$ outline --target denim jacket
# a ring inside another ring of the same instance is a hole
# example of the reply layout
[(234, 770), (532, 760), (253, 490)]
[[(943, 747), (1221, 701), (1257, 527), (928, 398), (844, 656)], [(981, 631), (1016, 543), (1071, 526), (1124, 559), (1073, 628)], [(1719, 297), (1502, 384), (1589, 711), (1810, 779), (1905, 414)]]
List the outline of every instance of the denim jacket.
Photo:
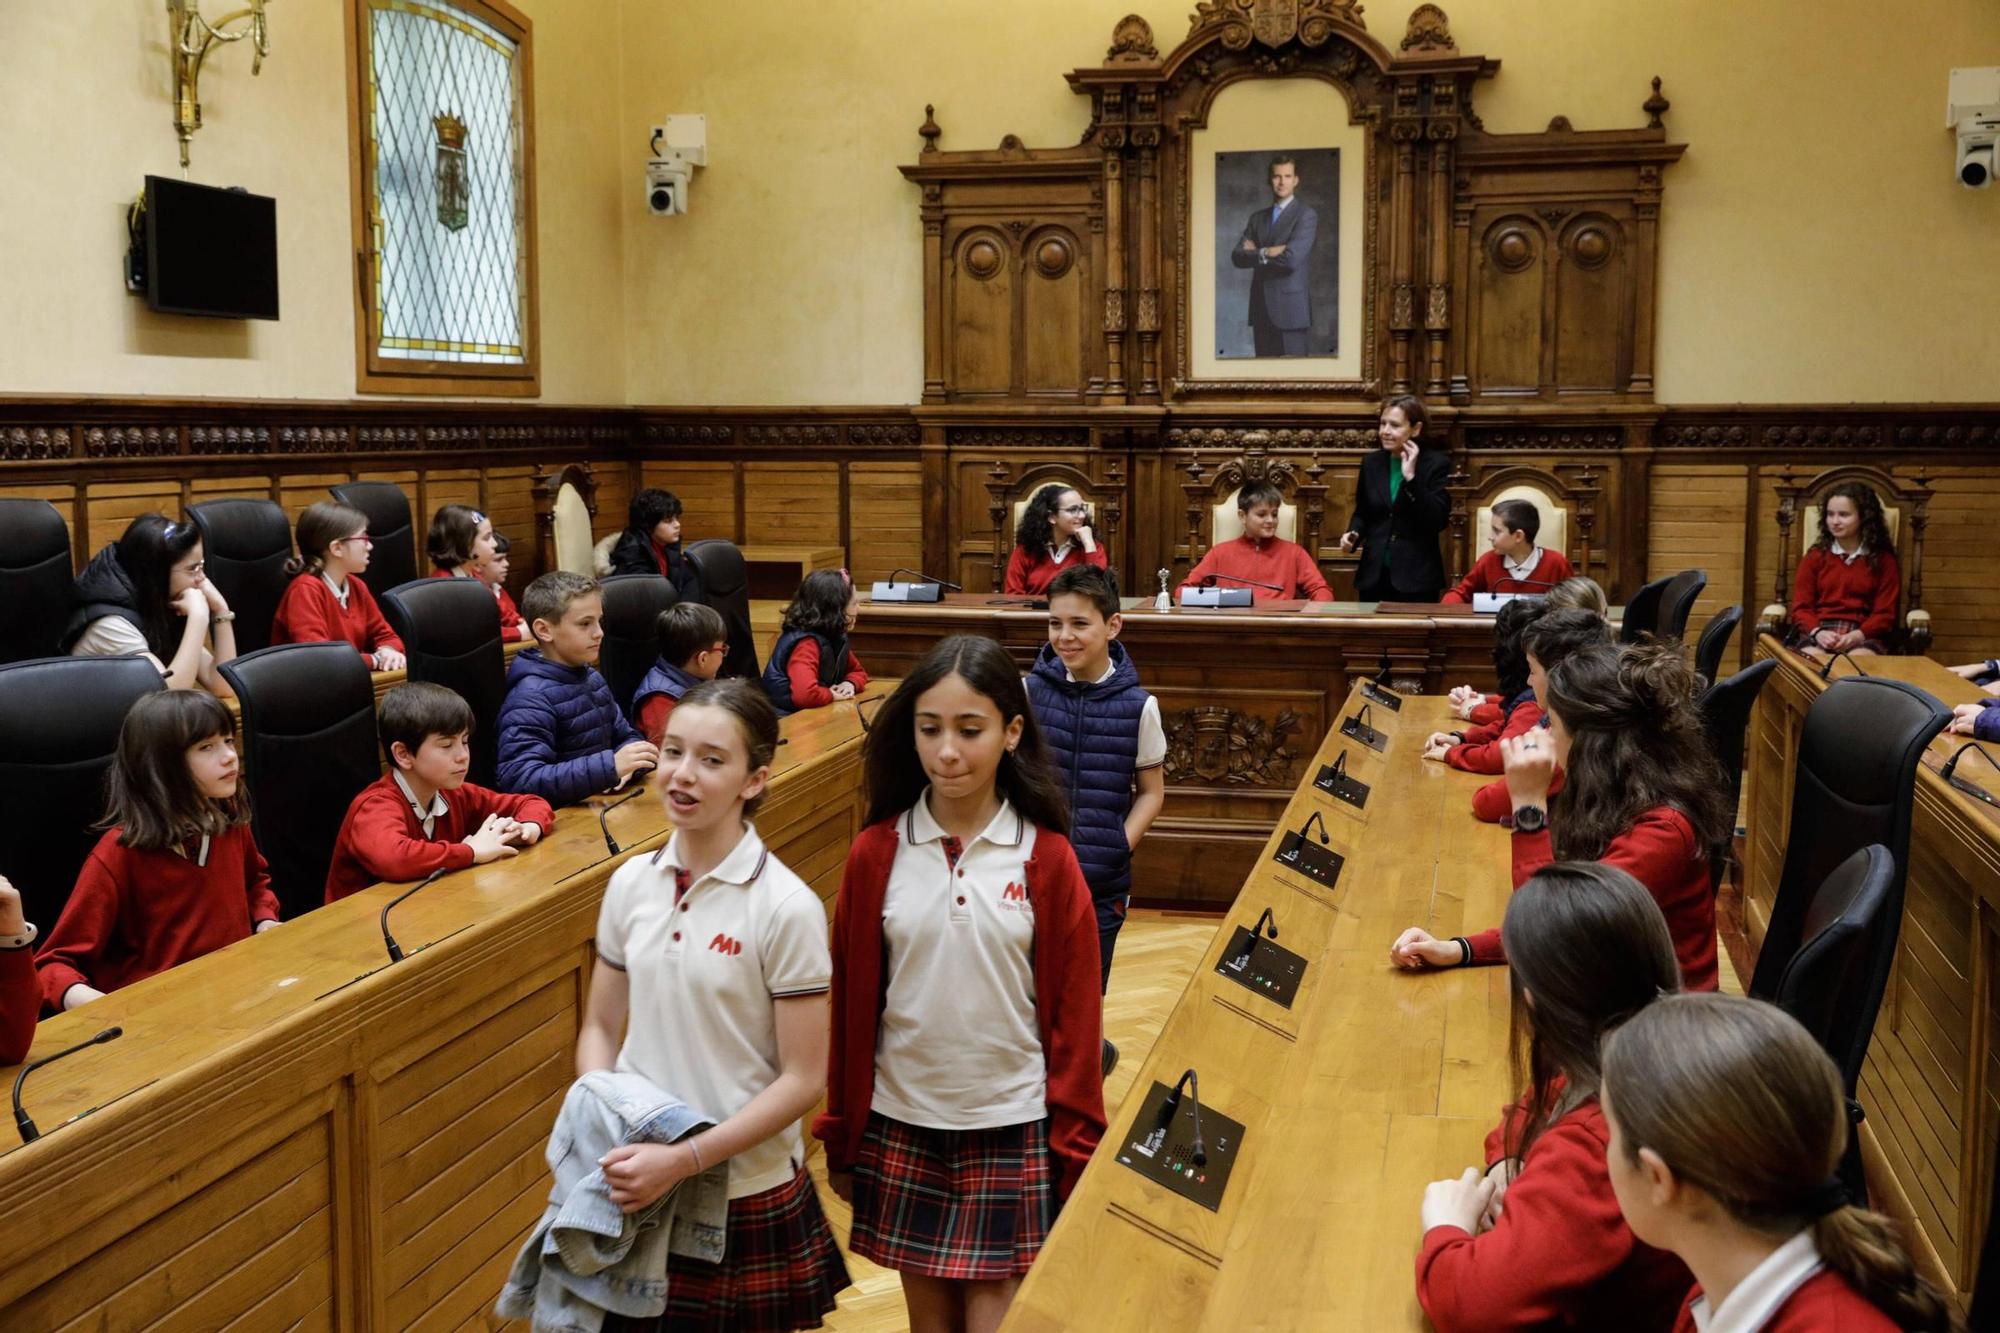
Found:
[(640, 1212), (626, 1215), (610, 1198), (608, 1184), (597, 1160), (621, 1144), (671, 1143), (712, 1125), (704, 1117), (637, 1074), (603, 1070), (584, 1075), (570, 1087), (545, 1152), (555, 1179), (547, 1209), (518, 1254), (495, 1310), (504, 1318), (531, 1318), (536, 1333), (599, 1333), (606, 1311), (639, 1318), (662, 1315), (666, 1305), (668, 1253), (719, 1263), (726, 1238), (728, 1167), (722, 1162), (689, 1179)]

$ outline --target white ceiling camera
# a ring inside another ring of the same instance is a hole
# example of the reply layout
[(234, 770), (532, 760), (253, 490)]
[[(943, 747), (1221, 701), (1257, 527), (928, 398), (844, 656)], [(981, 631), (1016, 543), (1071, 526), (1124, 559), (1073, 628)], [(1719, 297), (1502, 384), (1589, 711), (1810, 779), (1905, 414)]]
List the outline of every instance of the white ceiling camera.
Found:
[(647, 208), (655, 216), (685, 214), (688, 210), (690, 185), (693, 169), (707, 164), (705, 114), (668, 115), (664, 124), (652, 126), (645, 184)]
[(1956, 172), (1960, 183), (1969, 188), (1987, 188), (2000, 165), (1995, 156), (2000, 153), (2000, 66), (1960, 68), (1950, 70), (1947, 116), (1947, 128), (1955, 130), (1957, 141)]

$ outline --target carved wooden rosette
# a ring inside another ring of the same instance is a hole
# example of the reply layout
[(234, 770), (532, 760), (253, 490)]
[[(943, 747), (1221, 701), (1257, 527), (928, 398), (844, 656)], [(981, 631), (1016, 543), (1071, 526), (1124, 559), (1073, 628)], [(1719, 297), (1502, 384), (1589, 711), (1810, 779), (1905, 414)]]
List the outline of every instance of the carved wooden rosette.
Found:
[(1270, 719), (1217, 704), (1171, 713), (1162, 718), (1168, 746), (1163, 768), (1166, 781), (1180, 785), (1287, 787), (1298, 782), (1299, 756), (1286, 742), (1301, 728), (1300, 715), (1287, 707)]

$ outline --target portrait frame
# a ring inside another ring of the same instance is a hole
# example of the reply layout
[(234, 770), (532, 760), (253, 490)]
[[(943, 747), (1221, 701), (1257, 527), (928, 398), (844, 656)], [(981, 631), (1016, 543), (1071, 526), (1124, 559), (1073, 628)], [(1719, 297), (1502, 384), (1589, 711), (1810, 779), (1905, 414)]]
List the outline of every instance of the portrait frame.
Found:
[[(1336, 147), (1275, 146), (1245, 150), (1218, 149), (1211, 156), (1214, 172), (1213, 263), (1215, 287), (1213, 343), (1217, 360), (1236, 362), (1274, 358), (1300, 360), (1339, 356), (1342, 329), (1339, 303), (1341, 150)], [(1292, 217), (1298, 209), (1309, 210), (1314, 224), (1305, 267), (1291, 287), (1306, 297), (1307, 325), (1300, 340), (1309, 350), (1297, 353), (1257, 351), (1254, 325), (1260, 304), (1260, 288), (1270, 289), (1278, 275), (1238, 259), (1249, 233), (1266, 231), (1262, 220), (1272, 206), (1272, 179), (1279, 161), (1292, 163), (1297, 185), (1283, 216)]]

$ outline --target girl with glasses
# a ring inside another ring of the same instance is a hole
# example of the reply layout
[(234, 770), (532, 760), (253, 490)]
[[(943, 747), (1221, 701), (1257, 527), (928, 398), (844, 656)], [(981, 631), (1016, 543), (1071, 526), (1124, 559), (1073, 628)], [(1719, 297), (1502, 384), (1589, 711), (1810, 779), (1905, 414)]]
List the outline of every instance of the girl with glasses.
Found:
[(285, 567), (293, 577), (279, 605), (272, 629), (272, 643), (350, 642), (371, 670), (398, 670), (406, 665), (404, 644), (388, 625), (360, 575), (368, 568), (372, 552), (365, 514), (350, 507), (330, 501), (312, 504), (300, 515), (297, 525), (298, 555)]

